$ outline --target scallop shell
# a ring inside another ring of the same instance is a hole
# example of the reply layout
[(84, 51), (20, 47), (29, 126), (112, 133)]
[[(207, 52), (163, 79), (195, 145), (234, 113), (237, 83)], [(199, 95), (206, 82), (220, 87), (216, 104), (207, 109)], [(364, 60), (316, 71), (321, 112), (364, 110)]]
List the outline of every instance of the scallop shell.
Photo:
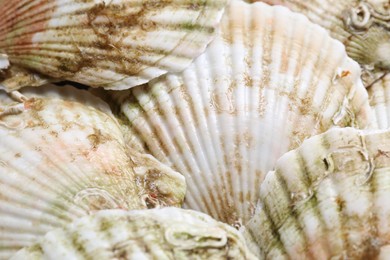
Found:
[(218, 222), (207, 215), (194, 211), (175, 208), (165, 208), (161, 209), (128, 211), (118, 210), (109, 210), (101, 211), (96, 214), (76, 220), (62, 229), (58, 229), (50, 232), (34, 246), (23, 249), (16, 254), (10, 259), (125, 259), (244, 259), (256, 259), (246, 248), (245, 241), (239, 232), (226, 224)]
[[(203, 52), (207, 44), (211, 41), (227, 0), (206, 0), (202, 1), (184, 0), (167, 1), (163, 0), (91, 0), (87, 1), (71, 0), (0, 0), (0, 12), (2, 16), (0, 27), (0, 53), (8, 54), (11, 64), (57, 80), (67, 79), (95, 87), (103, 87), (107, 89), (123, 89), (139, 85), (165, 73), (181, 71)], [(8, 82), (4, 88), (10, 91), (24, 86), (26, 83), (14, 86)], [(18, 81), (17, 77), (12, 81)]]
[(326, 31), (308, 21), (303, 15), (295, 14), (282, 7), (273, 7), (260, 3), (250, 5), (239, 1), (232, 1), (222, 20), (221, 31), (207, 49), (190, 67), (180, 74), (170, 74), (143, 86), (116, 95), (123, 118), (127, 116), (132, 133), (128, 135), (127, 143), (141, 145), (158, 159), (184, 175), (188, 184), (185, 206), (189, 208), (199, 210), (227, 223), (245, 222), (250, 216), (258, 197), (258, 188), (264, 176), (273, 167), (275, 160), (287, 151), (296, 147), (307, 137), (323, 132), (334, 125), (364, 127), (368, 124), (369, 107), (367, 93), (359, 78), (360, 74), (359, 66), (346, 56), (343, 45), (330, 38)]
[(390, 209), (388, 201), (390, 194), (390, 132), (385, 130), (359, 130), (351, 128), (333, 129), (325, 133), (306, 140), (299, 148), (284, 155), (278, 161), (274, 171), (268, 173), (260, 188), (260, 202), (257, 207), (256, 214), (248, 223), (244, 232), (248, 236), (252, 235), (258, 245), (261, 259), (388, 259), (390, 244)]
[(375, 115), (378, 129), (386, 129), (390, 128), (390, 73), (389, 73), (372, 85), (368, 90), (370, 100), (370, 104), (375, 111)]
[(345, 44), (349, 56), (359, 62), (360, 64), (369, 69), (374, 68), (381, 70), (390, 71), (390, 2), (387, 0), (345, 0), (341, 1), (333, 0), (308, 0), (304, 1), (298, 0), (251, 0), (250, 2), (260, 1), (274, 5), (282, 5), (287, 7), (294, 11), (305, 14), (311, 21), (322, 26), (330, 32), (331, 36), (339, 40)]
[(23, 104), (15, 104), (3, 93), (0, 97), (0, 135), (0, 259), (7, 258), (23, 246), (29, 246), (48, 231), (55, 227), (60, 227), (76, 218), (101, 209), (121, 208), (126, 209), (138, 209), (166, 205), (174, 205), (179, 206), (184, 199), (185, 189), (184, 177), (161, 164), (151, 156), (127, 149), (118, 123), (112, 115), (107, 105), (87, 92), (68, 87), (60, 89), (49, 86), (35, 90), (27, 89), (22, 93), (30, 99)]

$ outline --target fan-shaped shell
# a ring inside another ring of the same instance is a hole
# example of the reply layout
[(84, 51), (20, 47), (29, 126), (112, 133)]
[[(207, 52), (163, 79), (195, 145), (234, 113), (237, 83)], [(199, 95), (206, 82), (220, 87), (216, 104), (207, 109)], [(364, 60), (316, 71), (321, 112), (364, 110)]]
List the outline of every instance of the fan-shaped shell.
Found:
[[(227, 0), (207, 0), (203, 1), (183, 0), (168, 1), (162, 0), (91, 0), (87, 1), (69, 0), (0, 0), (0, 11), (2, 19), (0, 26), (0, 53), (8, 54), (12, 66), (18, 66), (55, 79), (67, 79), (91, 86), (112, 89), (125, 89), (144, 83), (167, 72), (179, 72), (190, 64), (192, 60), (203, 52), (207, 44), (211, 41)], [(6, 89), (23, 87), (22, 83), (15, 87), (7, 81)], [(12, 81), (18, 81), (17, 77)]]
[(370, 100), (370, 104), (375, 111), (375, 115), (378, 129), (386, 129), (390, 128), (390, 73), (389, 73), (372, 85), (368, 90)]
[(0, 259), (6, 258), (22, 247), (30, 245), (52, 228), (60, 227), (74, 219), (100, 209), (122, 208), (127, 209), (139, 209), (164, 205), (180, 205), (184, 198), (185, 188), (184, 177), (160, 163), (151, 156), (127, 149), (118, 124), (106, 104), (87, 92), (67, 87), (60, 90), (56, 87), (43, 87), (38, 90), (28, 89), (22, 93), (30, 99), (23, 104), (11, 106), (12, 102), (6, 95), (0, 95), (0, 112), (4, 110), (0, 118)]
[(21, 250), (10, 259), (80, 259), (175, 259), (256, 259), (249, 251), (246, 246), (245, 241), (239, 232), (226, 224), (216, 221), (207, 215), (194, 211), (175, 208), (163, 208), (165, 209), (141, 210), (132, 211), (112, 210), (101, 211), (94, 215), (82, 218), (68, 225), (63, 229), (54, 230), (50, 232), (34, 246)]
[(356, 60), (362, 65), (369, 69), (373, 67), (380, 70), (390, 71), (390, 5), (388, 0), (345, 0), (341, 1), (333, 0), (308, 0), (304, 1), (298, 0), (250, 0), (247, 2), (255, 2), (260, 1), (275, 5), (283, 5), (294, 11), (305, 14), (309, 19), (315, 23), (320, 25), (328, 30), (332, 36), (345, 44), (349, 56)]
[(390, 132), (383, 130), (360, 131), (352, 128), (332, 129), (325, 133), (306, 140), (299, 148), (284, 155), (278, 160), (274, 171), (268, 173), (260, 188), (260, 200), (254, 217), (248, 223), (245, 229), (245, 234), (252, 237), (259, 249), (259, 255), (261, 259), (388, 259), (390, 243), (390, 209), (388, 201), (390, 194)]
[(308, 21), (304, 16), (293, 13), (282, 7), (273, 7), (260, 3), (250, 5), (239, 1), (232, 1), (222, 20), (222, 29), (206, 51), (190, 67), (180, 74), (170, 74), (141, 87), (117, 95), (123, 115), (128, 118), (132, 133), (127, 143), (141, 143), (153, 156), (185, 175), (188, 186), (185, 206), (205, 212), (218, 219), (230, 223), (248, 220), (258, 196), (258, 188), (266, 172), (272, 169), (275, 161), (285, 152), (298, 146), (305, 138), (325, 131), (334, 125), (366, 127), (370, 110), (367, 93), (360, 80), (359, 66), (346, 56), (343, 45), (329, 37), (326, 31)]

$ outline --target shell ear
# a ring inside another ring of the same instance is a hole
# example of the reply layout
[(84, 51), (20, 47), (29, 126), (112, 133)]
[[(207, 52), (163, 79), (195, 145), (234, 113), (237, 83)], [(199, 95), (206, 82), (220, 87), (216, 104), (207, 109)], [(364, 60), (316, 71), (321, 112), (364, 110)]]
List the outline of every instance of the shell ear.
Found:
[(36, 87), (44, 85), (50, 82), (55, 82), (56, 80), (46, 77), (41, 74), (28, 71), (11, 65), (8, 69), (4, 70), (3, 78), (0, 73), (0, 90), (5, 90), (3, 91), (9, 92), (16, 91), (22, 87), (26, 87), (27, 86), (32, 87)]
[(144, 193), (140, 196), (146, 208), (157, 208), (171, 206), (181, 207), (182, 203), (183, 203), (186, 191), (186, 184), (184, 176), (161, 163), (152, 156), (148, 154), (141, 153), (136, 151), (132, 148), (128, 149), (128, 154), (136, 177), (136, 181), (139, 185), (140, 190)]

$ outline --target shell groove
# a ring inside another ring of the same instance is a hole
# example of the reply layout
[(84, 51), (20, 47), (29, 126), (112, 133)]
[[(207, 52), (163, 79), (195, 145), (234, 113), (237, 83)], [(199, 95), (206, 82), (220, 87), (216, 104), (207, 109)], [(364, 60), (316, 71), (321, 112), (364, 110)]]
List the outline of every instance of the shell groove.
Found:
[(185, 206), (205, 212), (222, 221), (232, 224), (247, 221), (251, 215), (258, 197), (258, 188), (265, 174), (272, 169), (275, 161), (285, 152), (298, 146), (305, 138), (325, 131), (334, 125), (364, 127), (368, 126), (368, 116), (371, 112), (366, 91), (359, 78), (360, 74), (359, 66), (345, 55), (344, 46), (329, 37), (326, 31), (308, 21), (304, 16), (293, 13), (282, 7), (273, 7), (260, 3), (250, 5), (239, 1), (232, 1), (221, 22), (221, 30), (205, 52), (181, 74), (169, 74), (151, 82), (147, 85), (114, 95), (120, 105), (121, 117), (126, 117), (128, 126), (132, 134), (128, 135), (127, 143), (141, 145), (158, 159), (184, 175), (188, 184)]
[(82, 218), (68, 225), (63, 229), (54, 230), (48, 233), (34, 246), (24, 249), (15, 254), (11, 259), (95, 259), (199, 259), (256, 259), (247, 249), (245, 241), (239, 232), (226, 224), (218, 222), (207, 215), (193, 211), (174, 208), (166, 208), (155, 210), (138, 210), (134, 211), (108, 210), (99, 212), (92, 216)]
[[(75, 0), (1, 0), (0, 5), (2, 20), (0, 27), (0, 53), (8, 54), (11, 64), (55, 79), (67, 79), (91, 86), (109, 89), (122, 89), (139, 85), (168, 72), (179, 72), (190, 64), (194, 58), (201, 54), (212, 39), (227, 0), (102, 0), (79, 1)], [(24, 87), (21, 84), (14, 86), (7, 81), (6, 89)]]
[(245, 235), (256, 244), (261, 259), (388, 259), (390, 243), (390, 209), (388, 201), (390, 194), (390, 132), (383, 130), (359, 130), (351, 128), (331, 129), (323, 134), (308, 139), (297, 149), (282, 156), (276, 164), (275, 170), (268, 173), (260, 188), (260, 198), (255, 215), (248, 223), (244, 230)]
[(287, 7), (294, 11), (305, 14), (311, 21), (322, 26), (330, 32), (331, 36), (339, 40), (345, 44), (348, 55), (369, 70), (375, 69), (379, 70), (390, 71), (390, 2), (387, 0), (350, 0), (339, 1), (335, 0), (309, 0), (305, 1), (295, 0), (251, 0), (250, 2), (255, 2), (260, 1), (274, 5), (282, 5)]
[(139, 209), (167, 205), (179, 206), (184, 198), (185, 184), (183, 177), (160, 163), (151, 156), (127, 149), (119, 126), (106, 104), (87, 92), (68, 87), (60, 89), (50, 86), (37, 89), (27, 89), (22, 93), (29, 98), (24, 104), (15, 105), (4, 93), (0, 95), (0, 110), (9, 111), (0, 116), (0, 259), (7, 258), (22, 247), (31, 245), (36, 239), (55, 227), (60, 227), (76, 218), (101, 209), (119, 208), (124, 209)]
[(370, 104), (375, 111), (376, 122), (379, 129), (386, 129), (390, 128), (390, 72), (377, 82), (372, 85), (368, 90), (370, 100)]

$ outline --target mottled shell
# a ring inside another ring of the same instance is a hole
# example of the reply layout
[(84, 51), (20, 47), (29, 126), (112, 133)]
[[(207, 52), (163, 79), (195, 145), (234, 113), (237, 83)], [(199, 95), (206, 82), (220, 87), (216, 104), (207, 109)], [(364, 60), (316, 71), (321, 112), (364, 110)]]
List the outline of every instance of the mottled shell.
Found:
[[(103, 87), (107, 89), (120, 89), (129, 88), (146, 82), (167, 72), (178, 72), (187, 67), (195, 57), (201, 54), (212, 39), (227, 0), (113, 0), (0, 0), (1, 21), (0, 26), (0, 53), (8, 54), (11, 65), (23, 68), (40, 75), (44, 75), (54, 80), (67, 79), (95, 87)], [(3, 83), (8, 91), (30, 84), (23, 81), (19, 84), (14, 83), (19, 77), (15, 77)]]
[(111, 210), (101, 211), (94, 215), (82, 218), (68, 225), (63, 229), (59, 229), (49, 232), (36, 244), (20, 251), (10, 259), (16, 260), (29, 259), (93, 259), (106, 260), (113, 259), (157, 259), (161, 260), (170, 259), (235, 259), (239, 260), (256, 259), (249, 251), (241, 234), (236, 230), (228, 225), (216, 221), (207, 215), (194, 211), (175, 208), (163, 208), (165, 209), (141, 210), (133, 211)]
[(370, 100), (370, 104), (375, 111), (375, 116), (378, 129), (386, 129), (390, 128), (390, 73), (382, 78), (371, 86), (368, 90)]
[(305, 14), (311, 21), (322, 26), (330, 32), (331, 36), (339, 40), (345, 44), (349, 56), (357, 61), (363, 66), (369, 69), (375, 68), (379, 70), (390, 71), (390, 2), (386, 0), (304, 0), (248, 0), (248, 2), (255, 2), (260, 1), (274, 5), (283, 5), (294, 11)]
[(183, 174), (188, 184), (185, 207), (206, 212), (217, 219), (232, 224), (247, 221), (251, 215), (258, 197), (258, 188), (266, 173), (273, 168), (275, 161), (288, 150), (295, 148), (307, 137), (323, 132), (334, 126), (348, 126), (367, 127), (370, 110), (367, 93), (359, 78), (360, 72), (358, 64), (348, 58), (342, 44), (330, 38), (326, 31), (308, 21), (303, 15), (295, 14), (282, 7), (273, 7), (260, 3), (250, 5), (240, 1), (232, 1), (222, 20), (220, 32), (204, 53), (182, 74), (171, 74), (153, 81), (145, 86), (135, 88), (127, 92), (115, 94), (120, 103), (121, 117), (126, 118), (130, 133), (127, 137), (128, 144), (139, 144), (158, 159)]
[(244, 229), (245, 235), (253, 242), (252, 246), (256, 245), (260, 259), (390, 259), (390, 208), (389, 204), (390, 190), (390, 130), (369, 130), (361, 131), (351, 128), (331, 129), (324, 134), (313, 137), (305, 141), (299, 148), (284, 155), (277, 162), (274, 171), (268, 173), (260, 188), (260, 200), (255, 215)]
[(37, 89), (27, 89), (22, 93), (30, 99), (23, 104), (16, 104), (4, 94), (0, 95), (0, 259), (7, 258), (22, 247), (31, 245), (36, 239), (55, 227), (60, 227), (76, 218), (101, 209), (119, 208), (124, 209), (138, 209), (162, 206), (179, 206), (184, 198), (185, 184), (183, 177), (160, 163), (151, 156), (127, 149), (118, 124), (106, 104), (86, 91), (69, 88), (48, 87)]

